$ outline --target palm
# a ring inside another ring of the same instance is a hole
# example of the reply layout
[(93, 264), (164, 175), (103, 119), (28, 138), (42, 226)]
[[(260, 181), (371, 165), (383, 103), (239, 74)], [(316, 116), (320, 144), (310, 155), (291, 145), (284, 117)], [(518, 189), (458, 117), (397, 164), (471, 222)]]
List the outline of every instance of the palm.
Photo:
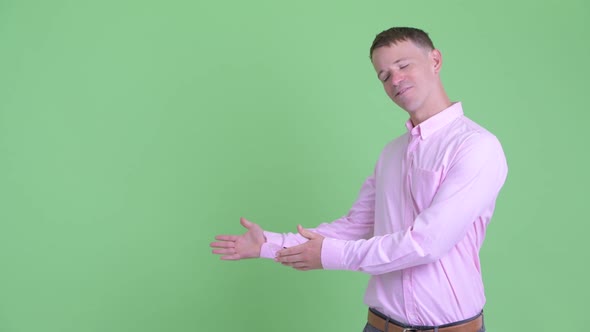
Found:
[(254, 258), (259, 257), (260, 253), (260, 247), (264, 241), (264, 237), (262, 229), (256, 223), (253, 227), (244, 234), (238, 237), (238, 238), (235, 242), (235, 249), (236, 253), (240, 256), (240, 259), (245, 258)]
[(260, 250), (262, 245), (265, 241), (263, 230), (257, 224), (250, 222), (243, 218), (241, 218), (240, 222), (248, 231), (241, 235), (219, 235), (214, 238), (220, 242), (213, 242), (210, 246), (214, 248), (213, 253), (221, 255), (221, 259), (228, 260), (236, 260), (250, 258), (256, 258), (260, 256)]

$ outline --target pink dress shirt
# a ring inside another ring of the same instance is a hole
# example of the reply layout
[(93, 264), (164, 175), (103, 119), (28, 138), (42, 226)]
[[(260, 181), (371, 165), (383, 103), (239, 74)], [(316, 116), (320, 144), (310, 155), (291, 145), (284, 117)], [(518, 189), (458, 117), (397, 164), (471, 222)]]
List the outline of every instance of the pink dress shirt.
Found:
[[(357, 199), (347, 215), (330, 223), (324, 223), (311, 230), (325, 236), (320, 257), (324, 269), (362, 271), (371, 275), (365, 298), (365, 304), (398, 321), (413, 325), (440, 325), (458, 321), (477, 315), (484, 308), (485, 298), (480, 266), (479, 251), (484, 240), (486, 229), (494, 211), (495, 201), (507, 175), (507, 165), (501, 145), (494, 135), (464, 116), (461, 103), (455, 103), (448, 108), (414, 127), (409, 120), (406, 124), (408, 132), (386, 145), (381, 154), (372, 175), (364, 182)], [(307, 240), (298, 234), (265, 232), (267, 242), (262, 246), (261, 257), (274, 258), (278, 250), (303, 243)]]

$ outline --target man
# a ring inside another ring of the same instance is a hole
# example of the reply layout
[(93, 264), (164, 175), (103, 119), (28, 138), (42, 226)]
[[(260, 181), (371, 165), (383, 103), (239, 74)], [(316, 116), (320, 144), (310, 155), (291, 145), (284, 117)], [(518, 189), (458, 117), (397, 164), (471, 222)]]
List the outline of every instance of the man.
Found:
[(369, 310), (369, 319), (364, 331), (421, 331), (468, 332), (485, 331), (482, 313), (485, 301), (479, 258), (479, 251), (484, 240), (486, 228), (492, 216), (497, 196), (507, 176), (507, 166), (502, 148), (495, 136), (463, 115), (461, 102), (450, 102), (440, 78), (442, 56), (424, 31), (412, 28), (392, 28), (377, 35), (370, 49), (370, 57), (378, 78), (382, 83), (387, 94), (395, 103), (409, 114), (406, 133), (389, 143), (383, 150), (372, 174), (363, 184), (358, 197), (347, 216), (313, 229), (298, 228), (299, 234), (280, 234), (264, 231), (257, 225), (242, 218), (241, 223), (248, 231), (242, 235), (221, 235), (211, 245), (214, 253), (228, 260), (258, 257), (272, 258), (281, 263), (299, 270), (330, 269), (362, 271), (372, 275), (364, 298)]

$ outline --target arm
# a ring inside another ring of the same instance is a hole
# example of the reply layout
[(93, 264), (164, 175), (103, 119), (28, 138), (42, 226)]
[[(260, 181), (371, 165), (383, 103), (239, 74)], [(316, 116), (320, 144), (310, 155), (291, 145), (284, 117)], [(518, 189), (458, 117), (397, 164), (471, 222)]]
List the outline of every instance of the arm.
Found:
[(462, 239), (475, 220), (486, 212), (493, 204), (506, 178), (507, 170), (505, 159), (500, 143), (491, 135), (476, 135), (466, 141), (451, 165), (433, 200), (432, 204), (418, 215), (411, 227), (401, 231), (365, 240), (349, 241), (328, 238), (324, 239), (321, 255), (323, 267), (327, 269), (339, 269), (363, 271), (372, 274), (381, 274), (414, 266), (434, 262), (444, 255)]
[(357, 199), (347, 215), (330, 223), (323, 223), (313, 229), (304, 230), (308, 233), (302, 233), (301, 227), (298, 227), (299, 233), (276, 233), (264, 231), (264, 235), (267, 241), (262, 245), (260, 257), (269, 258), (275, 258), (278, 251), (286, 247), (289, 248), (305, 243), (310, 239), (311, 234), (316, 234), (322, 237), (327, 237), (344, 240), (356, 240), (370, 237), (373, 233), (375, 194), (375, 178), (373, 174), (363, 183)]
[(299, 225), (299, 234), (289, 233), (285, 234), (263, 231), (260, 226), (241, 217), (240, 222), (247, 232), (241, 235), (219, 235), (214, 238), (219, 241), (209, 244), (213, 249), (213, 254), (221, 255), (222, 260), (235, 260), (261, 257), (274, 259), (278, 251), (286, 247), (290, 247), (305, 243), (312, 238), (318, 240), (323, 235), (346, 240), (365, 238), (372, 236), (374, 211), (374, 176), (370, 176), (365, 182), (362, 187), (357, 200), (347, 215), (331, 223), (324, 223), (311, 230), (305, 230)]

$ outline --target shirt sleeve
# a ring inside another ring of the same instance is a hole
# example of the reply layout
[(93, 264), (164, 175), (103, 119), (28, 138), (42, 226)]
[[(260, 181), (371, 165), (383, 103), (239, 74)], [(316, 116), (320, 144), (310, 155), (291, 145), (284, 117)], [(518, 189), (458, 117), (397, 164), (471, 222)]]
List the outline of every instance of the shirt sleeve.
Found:
[[(330, 238), (342, 240), (351, 240), (368, 239), (373, 234), (375, 196), (375, 179), (374, 174), (366, 179), (362, 186), (357, 199), (346, 216), (329, 223), (323, 223), (316, 227), (309, 230), (320, 234), (326, 238)], [(262, 245), (260, 257), (265, 258), (275, 258), (276, 252), (285, 247), (290, 247), (304, 243), (308, 240), (297, 233), (277, 233), (265, 231), (266, 242)]]
[(376, 275), (436, 261), (450, 251), (465, 235), (475, 220), (489, 211), (494, 206), (495, 200), (506, 178), (507, 168), (505, 157), (499, 141), (492, 134), (478, 133), (467, 139), (457, 153), (436, 193), (430, 206), (422, 211), (416, 218), (412, 226), (398, 232), (361, 240), (348, 240), (332, 238), (326, 238), (323, 243), (321, 257), (324, 269), (354, 270)]

